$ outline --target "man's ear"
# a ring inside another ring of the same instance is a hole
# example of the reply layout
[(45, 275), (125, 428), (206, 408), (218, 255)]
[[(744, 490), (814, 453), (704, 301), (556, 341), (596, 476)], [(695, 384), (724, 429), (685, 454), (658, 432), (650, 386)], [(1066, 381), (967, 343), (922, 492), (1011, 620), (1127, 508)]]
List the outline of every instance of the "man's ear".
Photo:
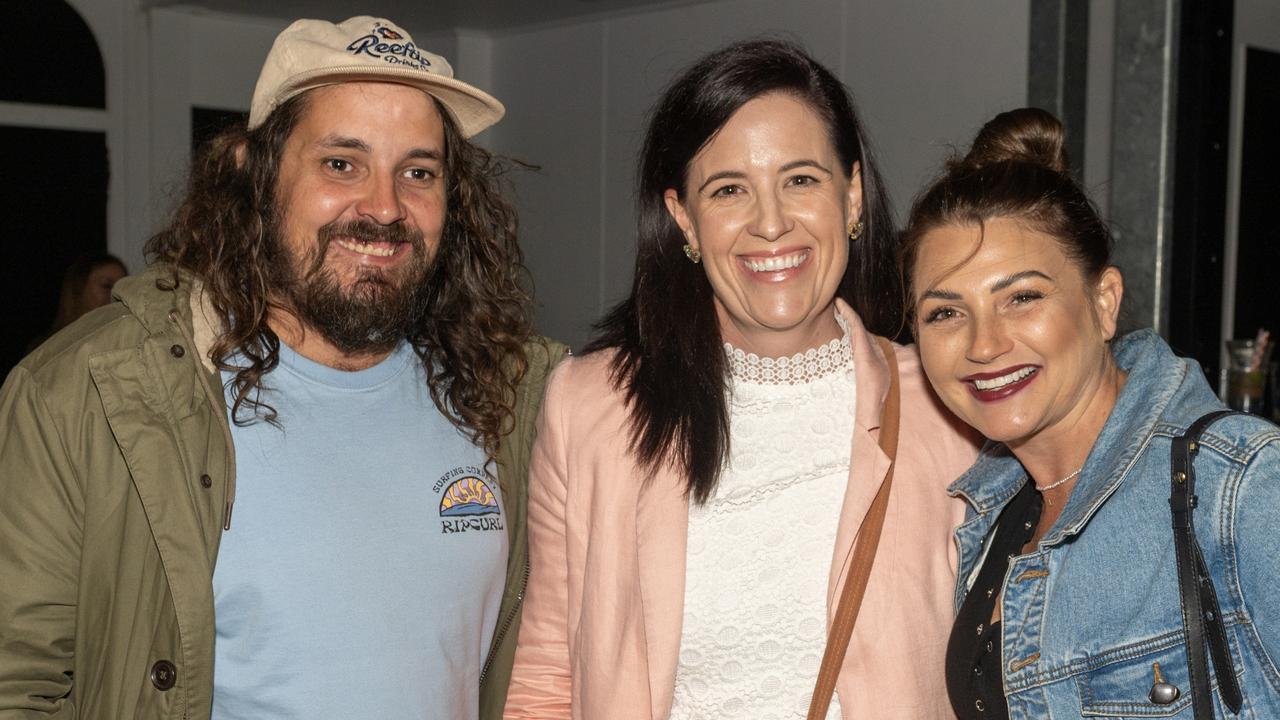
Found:
[(243, 169), (247, 158), (247, 140), (242, 140), (237, 142), (233, 150), (236, 165), (238, 169)]
[(696, 250), (700, 250), (695, 229), (687, 211), (676, 190), (669, 187), (662, 196), (668, 212), (684, 234), (687, 242)]
[(1124, 293), (1124, 284), (1123, 277), (1119, 269), (1114, 266), (1110, 266), (1103, 270), (1095, 284), (1093, 301), (1095, 316), (1104, 339), (1109, 341), (1115, 336), (1118, 324), (1118, 317)]

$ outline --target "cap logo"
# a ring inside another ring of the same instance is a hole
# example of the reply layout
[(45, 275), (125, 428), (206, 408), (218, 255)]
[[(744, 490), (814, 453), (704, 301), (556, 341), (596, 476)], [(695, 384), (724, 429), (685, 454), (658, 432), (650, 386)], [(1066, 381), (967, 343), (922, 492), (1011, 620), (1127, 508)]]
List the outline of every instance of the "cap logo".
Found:
[(388, 43), (383, 40), (398, 40), (404, 38), (401, 34), (381, 24), (376, 24), (372, 32), (353, 41), (345, 49), (353, 55), (366, 55), (381, 59), (390, 64), (404, 65), (420, 70), (426, 70), (432, 63), (423, 55), (412, 42), (398, 43)]

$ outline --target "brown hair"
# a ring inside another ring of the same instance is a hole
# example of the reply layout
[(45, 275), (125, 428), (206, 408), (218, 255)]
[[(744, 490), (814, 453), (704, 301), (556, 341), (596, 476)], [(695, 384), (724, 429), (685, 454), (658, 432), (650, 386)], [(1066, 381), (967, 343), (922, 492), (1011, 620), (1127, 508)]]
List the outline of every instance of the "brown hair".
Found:
[(920, 239), (930, 231), (945, 225), (982, 225), (993, 218), (1015, 218), (1058, 240), (1067, 256), (1078, 264), (1086, 278), (1095, 279), (1111, 264), (1112, 236), (1093, 203), (1070, 174), (1063, 127), (1054, 115), (1036, 108), (1023, 108), (999, 114), (981, 128), (966, 156), (949, 160), (943, 173), (915, 201), (900, 246), (900, 264), (909, 314), (915, 303), (911, 281)]
[(80, 255), (76, 258), (64, 273), (60, 291), (59, 303), (52, 326), (49, 332), (50, 335), (65, 327), (93, 308), (86, 306), (85, 292), (90, 275), (100, 267), (116, 266), (126, 275), (128, 271), (123, 261), (110, 253), (100, 252)]
[[(500, 194), (507, 165), (465, 139), (447, 110), (435, 103), (444, 123), (448, 212), (427, 295), (426, 311), (407, 337), (423, 362), (433, 400), (442, 413), (494, 458), (501, 436), (513, 426), (515, 389), (527, 366), (523, 345), (530, 335), (530, 298), (522, 254), (517, 243), (515, 211)], [(275, 420), (275, 410), (257, 400), (262, 380), (279, 362), (279, 339), (266, 323), (273, 302), (272, 267), (287, 261), (271, 238), (278, 215), (276, 186), (284, 144), (306, 111), (310, 93), (303, 93), (281, 104), (260, 126), (250, 131), (240, 124), (216, 137), (193, 164), (187, 191), (169, 226), (152, 238), (146, 248), (148, 258), (188, 270), (201, 279), (223, 328), (209, 354), (221, 370), (234, 370), (232, 415), (239, 424), (241, 409), (250, 410), (249, 419)], [(226, 363), (237, 352), (237, 366)]]

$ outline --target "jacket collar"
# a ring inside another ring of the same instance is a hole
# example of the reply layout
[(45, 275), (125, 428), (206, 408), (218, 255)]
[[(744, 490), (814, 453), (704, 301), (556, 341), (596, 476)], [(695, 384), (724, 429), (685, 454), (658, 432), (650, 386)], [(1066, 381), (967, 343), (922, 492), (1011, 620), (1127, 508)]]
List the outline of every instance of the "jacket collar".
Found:
[(203, 291), (203, 283), (191, 272), (163, 263), (155, 263), (139, 274), (122, 279), (113, 287), (113, 294), (137, 319), (153, 335), (166, 332), (172, 322), (180, 323), (184, 331), (193, 337), (196, 350), (206, 371), (213, 373), (216, 369), (210, 357), (211, 350), (221, 324), (208, 294)]
[(855, 424), (859, 430), (865, 432), (878, 430), (881, 422), (881, 409), (889, 388), (887, 364), (873, 335), (867, 331), (857, 314), (843, 300), (836, 298), (837, 311), (846, 323), (852, 348), (857, 390), (855, 398)]
[[(1145, 329), (1113, 341), (1112, 352), (1117, 365), (1128, 374), (1126, 382), (1083, 467), (1080, 477), (1060, 518), (1040, 543), (1044, 545), (1056, 544), (1079, 532), (1103, 503), (1122, 483), (1129, 469), (1152, 436), (1157, 425), (1188, 379), (1188, 363), (1176, 357), (1154, 330)], [(948, 492), (965, 498), (982, 516), (1002, 508), (1027, 481), (1026, 471), (1003, 443), (987, 442), (974, 466), (951, 485)]]

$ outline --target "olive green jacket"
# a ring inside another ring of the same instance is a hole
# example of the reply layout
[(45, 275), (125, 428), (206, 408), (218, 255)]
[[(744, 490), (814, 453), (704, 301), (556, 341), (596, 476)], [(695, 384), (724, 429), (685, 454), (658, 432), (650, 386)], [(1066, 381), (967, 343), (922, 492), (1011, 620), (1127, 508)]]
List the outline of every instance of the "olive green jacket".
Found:
[[(212, 575), (234, 485), (234, 454), (220, 382), (207, 357), (215, 326), (196, 282), (165, 267), (119, 282), (116, 303), (94, 312), (46, 342), (11, 373), (0, 391), (0, 718), (206, 719), (211, 713), (215, 630)], [(566, 353), (564, 346), (537, 338), (528, 345), (529, 367), (517, 394), (515, 427), (501, 445), (497, 471), (509, 518), (510, 558), (493, 648), (481, 676), (480, 718), (500, 718), (506, 696), (528, 566), (525, 526), (527, 463), (546, 374)]]

